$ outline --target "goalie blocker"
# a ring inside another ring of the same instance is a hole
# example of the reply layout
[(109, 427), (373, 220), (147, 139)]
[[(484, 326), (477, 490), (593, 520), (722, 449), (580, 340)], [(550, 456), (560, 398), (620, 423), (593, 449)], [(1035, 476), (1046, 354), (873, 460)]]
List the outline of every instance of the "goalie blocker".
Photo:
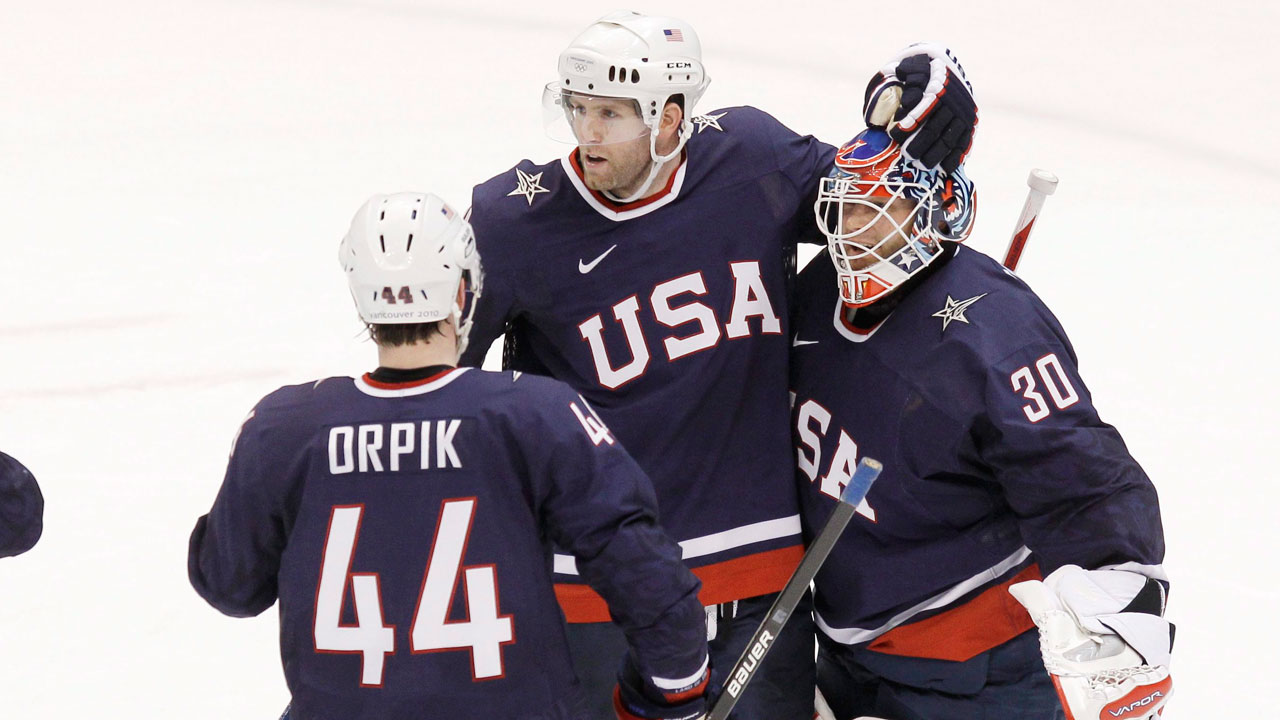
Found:
[(1010, 587), (1009, 592), (1026, 608), (1039, 629), (1042, 656), (1069, 720), (1147, 720), (1159, 717), (1173, 690), (1169, 666), (1175, 626), (1163, 619), (1166, 591), (1163, 582), (1135, 572), (1116, 569), (1087, 571), (1070, 564), (1051, 573), (1044, 581), (1021, 582)]

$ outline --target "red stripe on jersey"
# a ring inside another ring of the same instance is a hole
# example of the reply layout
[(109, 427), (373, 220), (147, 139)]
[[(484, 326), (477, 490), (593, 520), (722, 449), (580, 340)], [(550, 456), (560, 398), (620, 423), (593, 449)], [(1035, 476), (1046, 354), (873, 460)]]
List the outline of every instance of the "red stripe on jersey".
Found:
[(1043, 579), (1038, 565), (1033, 564), (1005, 582), (989, 588), (968, 602), (929, 618), (893, 629), (874, 640), (867, 648), (885, 654), (963, 662), (1014, 638), (1035, 626), (1026, 610), (1008, 592), (1008, 587), (1017, 582)]
[[(718, 604), (778, 592), (783, 588), (803, 556), (803, 545), (798, 545), (763, 552), (691, 569), (703, 584), (698, 600), (705, 606)], [(554, 587), (556, 595), (569, 623), (594, 623), (611, 621), (607, 605), (601, 596), (586, 585), (556, 583)]]
[(439, 379), (456, 370), (458, 368), (450, 368), (425, 378), (408, 382), (394, 383), (388, 383), (375, 380), (369, 372), (362, 376), (363, 381), (373, 387), (386, 390), (394, 390), (405, 389), (423, 386)]
[(620, 203), (611, 199), (603, 193), (587, 187), (584, 173), (581, 167), (578, 155), (579, 150), (574, 150), (569, 157), (569, 161), (575, 172), (595, 199), (607, 208), (616, 212), (621, 212), (641, 208), (659, 200), (669, 194), (673, 188), (680, 166), (685, 162), (683, 150), (679, 163), (671, 174), (663, 188), (653, 195), (625, 203)]

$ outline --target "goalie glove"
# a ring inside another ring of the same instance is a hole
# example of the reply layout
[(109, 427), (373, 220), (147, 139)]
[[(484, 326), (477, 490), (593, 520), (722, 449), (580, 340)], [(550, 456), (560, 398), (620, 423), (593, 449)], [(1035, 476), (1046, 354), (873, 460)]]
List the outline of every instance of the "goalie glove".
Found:
[(1165, 589), (1162, 583), (1137, 573), (1120, 570), (1087, 571), (1069, 564), (1051, 573), (1044, 581), (1021, 582), (1010, 587), (1010, 593), (1024, 606), (1039, 629), (1042, 656), (1069, 720), (1149, 720), (1159, 717), (1173, 689), (1169, 668), (1173, 626), (1163, 619)]
[(939, 44), (919, 43), (906, 47), (871, 78), (864, 97), (864, 116), (869, 126), (886, 128), (893, 140), (903, 147), (904, 154), (922, 170), (939, 167), (949, 174), (962, 164), (971, 146), (978, 119), (971, 86), (951, 51)]
[[(614, 710), (619, 720), (703, 720), (708, 708), (710, 677), (709, 663), (705, 662), (700, 672), (686, 684), (682, 681), (663, 682), (658, 678), (645, 679), (637, 669), (629, 653), (619, 674), (614, 693)], [(674, 683), (681, 687), (668, 687)]]

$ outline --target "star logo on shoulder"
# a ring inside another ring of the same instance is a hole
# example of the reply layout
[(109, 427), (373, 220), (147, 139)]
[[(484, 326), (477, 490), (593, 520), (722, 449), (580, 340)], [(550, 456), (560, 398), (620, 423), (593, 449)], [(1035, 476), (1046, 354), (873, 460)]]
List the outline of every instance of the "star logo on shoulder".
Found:
[(943, 328), (944, 332), (952, 321), (957, 321), (970, 324), (964, 314), (973, 304), (984, 297), (987, 293), (982, 294), (962, 301), (956, 301), (948, 294), (945, 307), (931, 316), (942, 318), (943, 322)]
[(723, 128), (719, 125), (719, 120), (727, 114), (727, 112), (723, 112), (718, 114), (697, 116), (691, 119), (697, 127), (697, 133), (699, 134), (708, 128), (712, 128), (723, 133)]
[(535, 196), (540, 193), (546, 193), (550, 191), (546, 188), (541, 186), (540, 183), (543, 173), (528, 174), (518, 168), (515, 170), (517, 177), (518, 185), (514, 190), (507, 194), (508, 197), (513, 196), (524, 196), (530, 206), (531, 206)]

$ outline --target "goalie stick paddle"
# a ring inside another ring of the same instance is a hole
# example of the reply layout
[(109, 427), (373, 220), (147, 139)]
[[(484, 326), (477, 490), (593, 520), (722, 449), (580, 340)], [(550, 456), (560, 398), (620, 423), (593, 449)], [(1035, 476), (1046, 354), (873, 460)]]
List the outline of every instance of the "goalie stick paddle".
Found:
[(807, 549), (800, 563), (771, 607), (739, 658), (729, 671), (722, 693), (707, 716), (707, 720), (726, 720), (770, 649), (773, 641), (786, 623), (837, 541), (883, 468), (881, 463), (873, 459), (864, 457), (857, 466), (829, 519)]
[(1026, 243), (1043, 206), (1046, 197), (1055, 192), (1058, 182), (1056, 175), (1048, 171), (1036, 168), (1031, 170), (1027, 180), (1029, 191), (1008, 247), (1002, 264), (1010, 270), (1016, 270)]

